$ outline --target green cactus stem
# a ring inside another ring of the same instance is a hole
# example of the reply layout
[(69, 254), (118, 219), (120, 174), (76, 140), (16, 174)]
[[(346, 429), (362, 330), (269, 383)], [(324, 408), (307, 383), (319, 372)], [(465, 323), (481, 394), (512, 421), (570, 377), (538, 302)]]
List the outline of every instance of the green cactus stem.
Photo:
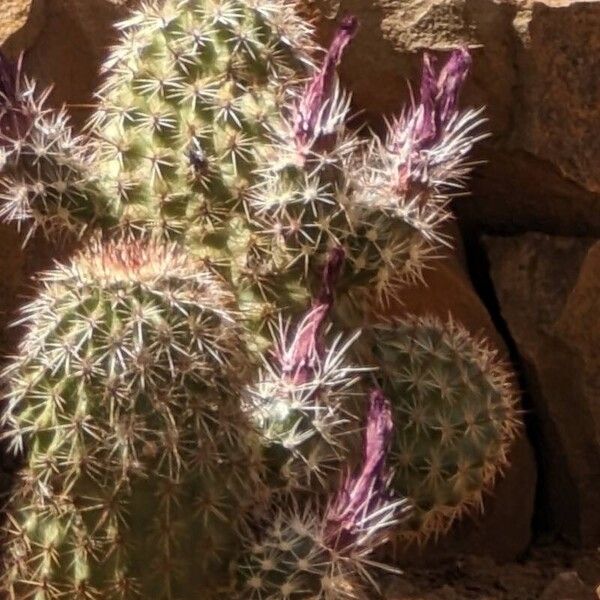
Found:
[(74, 135), (66, 111), (56, 111), (46, 107), (49, 90), (39, 94), (34, 82), (21, 74), (21, 61), (13, 63), (0, 53), (0, 220), (12, 222), (26, 229), (27, 239), (39, 228), (47, 238), (60, 239), (66, 236), (79, 236), (87, 229), (105, 218), (108, 211), (107, 201), (100, 193), (92, 165), (94, 161), (93, 153), (83, 137)]
[(465, 513), (481, 506), (483, 495), (491, 489), (495, 480), (508, 464), (508, 452), (518, 430), (519, 422), (516, 395), (510, 381), (511, 373), (486, 343), (470, 335), (462, 326), (451, 320), (445, 323), (433, 317), (418, 318), (413, 317), (387, 325), (382, 325), (375, 330), (375, 351), (380, 361), (382, 384), (393, 405), (395, 433), (388, 463), (393, 474), (393, 489), (409, 498), (415, 507), (410, 527), (399, 533), (400, 538), (422, 541), (445, 533), (456, 519)]
[(266, 491), (261, 484), (261, 463), (256, 438), (239, 402), (245, 367), (243, 344), (233, 311), (234, 299), (218, 280), (173, 246), (144, 241), (119, 241), (90, 247), (64, 266), (59, 266), (42, 276), (39, 296), (22, 311), (27, 330), (18, 354), (4, 373), (8, 386), (4, 423), (12, 450), (27, 456), (6, 510), (4, 572), (0, 589), (12, 599), (149, 598), (156, 600), (188, 600), (201, 588), (207, 598), (236, 552), (238, 529), (255, 505), (261, 505)]

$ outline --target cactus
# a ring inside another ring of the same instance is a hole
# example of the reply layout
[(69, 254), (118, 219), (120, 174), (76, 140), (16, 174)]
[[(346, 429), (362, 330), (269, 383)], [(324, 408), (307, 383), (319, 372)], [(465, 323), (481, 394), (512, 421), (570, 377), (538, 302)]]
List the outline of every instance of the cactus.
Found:
[(386, 456), (393, 428), (390, 405), (378, 388), (370, 393), (362, 465), (356, 474), (349, 473), (337, 495), (323, 506), (309, 502), (300, 508), (292, 498), (286, 506), (276, 506), (266, 521), (266, 530), (256, 539), (250, 536), (247, 542), (247, 552), (239, 567), (241, 593), (239, 599), (284, 600), (296, 598), (308, 598), (318, 600), (367, 599), (367, 592), (377, 588), (372, 572), (378, 569), (394, 571), (370, 558), (373, 551), (386, 541), (391, 529), (405, 519), (410, 509), (405, 499), (396, 499), (387, 491)]
[(297, 17), (287, 2), (280, 0), (165, 0), (144, 4), (119, 26), (123, 36), (103, 67), (107, 77), (98, 95), (99, 105), (91, 124), (92, 130), (101, 141), (99, 167), (105, 176), (103, 181), (111, 197), (116, 198), (118, 217), (128, 225), (157, 228), (170, 237), (184, 232), (198, 252), (207, 253), (210, 246), (218, 256), (227, 250), (226, 238), (231, 219), (244, 213), (257, 158), (266, 142), (272, 120), (277, 119), (286, 83), (295, 78), (313, 45), (310, 36), (311, 28)]
[[(89, 234), (87, 250), (43, 277), (40, 296), (25, 309), (26, 334), (19, 353), (6, 371), (8, 408), (4, 419), (14, 451), (28, 453), (8, 509), (6, 570), (2, 586), (15, 600), (94, 597), (170, 600), (238, 594), (241, 599), (362, 598), (374, 583), (372, 551), (399, 530), (402, 541), (442, 534), (456, 517), (478, 503), (504, 465), (518, 419), (506, 370), (457, 325), (424, 318), (373, 325), (368, 315), (420, 275), (447, 240), (442, 230), (452, 193), (461, 189), (471, 167), (467, 155), (480, 136), (481, 111), (458, 111), (458, 96), (471, 64), (466, 49), (455, 50), (440, 70), (425, 53), (419, 99), (389, 124), (387, 139), (365, 140), (346, 126), (352, 104), (335, 71), (359, 24), (348, 16), (315, 67), (311, 29), (285, 0), (150, 0), (119, 26), (123, 35), (104, 65), (106, 78), (97, 95), (99, 104), (83, 138), (72, 134), (65, 111), (51, 111), (19, 70), (0, 58), (0, 218), (31, 223), (30, 232)], [(122, 235), (123, 241), (94, 242), (96, 230)], [(365, 409), (366, 372), (377, 385)], [(359, 446), (367, 413), (362, 467)], [(409, 521), (405, 496), (414, 506)]]
[(507, 454), (518, 428), (518, 413), (509, 371), (483, 341), (473, 337), (460, 325), (450, 320), (447, 324), (434, 317), (418, 318), (414, 317), (375, 328), (375, 347), (379, 356), (385, 393), (392, 399), (396, 429), (388, 464), (394, 473), (392, 488), (409, 498), (415, 507), (410, 525), (399, 535), (421, 541), (444, 534), (455, 520), (464, 513), (481, 505), (483, 494), (491, 488), (496, 478), (508, 464)]
[(27, 226), (27, 238), (40, 229), (49, 237), (80, 236), (86, 229), (105, 218), (108, 207), (92, 174), (93, 152), (83, 138), (73, 134), (66, 111), (54, 111), (46, 107), (49, 89), (39, 95), (35, 83), (21, 74), (21, 61), (13, 63), (0, 53), (0, 219)]
[(86, 249), (66, 266), (59, 266), (43, 276), (40, 296), (25, 308), (23, 320), (29, 326), (19, 352), (5, 374), (9, 386), (7, 411), (4, 417), (12, 450), (29, 452), (8, 507), (6, 564), (1, 589), (12, 598), (187, 598), (190, 589), (205, 589), (208, 598), (212, 576), (232, 558), (240, 524), (263, 493), (258, 445), (238, 401), (245, 354), (232, 310), (234, 299), (221, 283), (175, 248), (145, 241), (120, 241)]
[(289, 335), (289, 323), (281, 327), (277, 348), (271, 360), (265, 359), (264, 373), (258, 378), (259, 383), (249, 389), (247, 404), (265, 442), (267, 463), (271, 476), (271, 485), (291, 492), (308, 491), (320, 493), (337, 489), (341, 473), (346, 466), (354, 464), (360, 439), (359, 430), (363, 415), (362, 400), (364, 393), (361, 383), (363, 373), (370, 369), (351, 366), (348, 353), (358, 336), (358, 332), (345, 341), (339, 336), (329, 343), (326, 339), (326, 324), (333, 305), (333, 288), (343, 266), (343, 253), (334, 251), (323, 274), (322, 289), (319, 297), (298, 324), (293, 336)]

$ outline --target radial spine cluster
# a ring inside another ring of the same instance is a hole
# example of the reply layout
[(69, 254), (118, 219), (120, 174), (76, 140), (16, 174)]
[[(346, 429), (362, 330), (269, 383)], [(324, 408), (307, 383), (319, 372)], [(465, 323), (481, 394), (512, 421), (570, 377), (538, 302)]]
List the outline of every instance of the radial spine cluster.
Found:
[(394, 420), (397, 424), (389, 462), (394, 471), (394, 488), (411, 499), (415, 507), (411, 524), (399, 537), (421, 541), (444, 534), (456, 519), (466, 512), (481, 506), (484, 492), (491, 490), (495, 480), (508, 463), (508, 451), (517, 432), (519, 419), (510, 371), (497, 358), (486, 342), (473, 337), (460, 325), (452, 321), (444, 322), (436, 318), (412, 318), (379, 327), (375, 330), (376, 348), (382, 367), (382, 383), (387, 394), (394, 399)]

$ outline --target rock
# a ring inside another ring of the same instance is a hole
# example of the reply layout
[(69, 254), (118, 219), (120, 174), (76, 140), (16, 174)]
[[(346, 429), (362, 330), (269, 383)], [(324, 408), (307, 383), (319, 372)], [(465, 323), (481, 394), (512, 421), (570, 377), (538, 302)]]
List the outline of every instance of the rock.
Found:
[(600, 3), (592, 1), (547, 1), (499, 2), (492, 0), (374, 0), (370, 2), (355, 0), (303, 0), (304, 7), (316, 17), (324, 42), (330, 38), (334, 24), (331, 16), (352, 13), (359, 17), (362, 27), (345, 58), (342, 67), (343, 80), (354, 93), (356, 108), (365, 110), (367, 117), (377, 128), (381, 123), (380, 114), (398, 111), (407, 98), (406, 78), (414, 81), (419, 69), (419, 54), (424, 48), (440, 51), (464, 44), (471, 46), (474, 56), (473, 74), (464, 95), (464, 105), (487, 105), (486, 113), (490, 120), (486, 127), (494, 136), (479, 149), (487, 163), (478, 169), (472, 187), (473, 199), (460, 199), (455, 206), (468, 225), (501, 232), (522, 232), (533, 229), (561, 235), (600, 235), (600, 168), (597, 157), (600, 152), (600, 138), (595, 134), (599, 127), (600, 81)]
[(546, 525), (574, 542), (590, 546), (600, 543), (600, 387), (600, 278), (600, 242), (596, 240), (555, 237), (534, 233), (510, 238), (489, 238), (485, 240), (491, 267), (491, 274), (501, 309), (521, 358), (524, 378), (528, 392), (530, 428), (534, 435), (541, 464), (541, 499)]
[(11, 35), (25, 24), (31, 7), (31, 0), (3, 0), (2, 9), (2, 19), (0, 22), (0, 44)]
[(600, 588), (600, 552), (596, 550), (593, 554), (585, 555), (576, 559), (573, 566), (579, 576), (583, 582), (590, 586)]
[(9, 55), (16, 56), (25, 49), (24, 71), (29, 75), (36, 78), (42, 86), (53, 86), (51, 101), (55, 106), (69, 103), (74, 122), (81, 126), (91, 109), (92, 93), (99, 81), (99, 67), (116, 35), (114, 24), (127, 15), (129, 6), (133, 6), (137, 0), (33, 0), (31, 13), (25, 26), (6, 41), (3, 48)]
[[(461, 554), (472, 553), (490, 557), (502, 563), (514, 559), (526, 549), (531, 539), (531, 526), (536, 485), (536, 467), (531, 446), (524, 431), (514, 444), (511, 456), (511, 466), (506, 472), (505, 477), (499, 479), (492, 493), (485, 499), (483, 514), (474, 514), (457, 523), (448, 537), (442, 537), (437, 543), (432, 541), (423, 548), (410, 548), (401, 558), (402, 564), (419, 565), (431, 564)], [(395, 315), (407, 313), (436, 315), (445, 320), (449, 314), (464, 325), (472, 334), (483, 334), (500, 353), (500, 357), (507, 358), (507, 352), (502, 338), (497, 331), (486, 309), (477, 295), (466, 272), (462, 250), (459, 246), (455, 252), (436, 262), (426, 274), (425, 284), (407, 287), (386, 312)]]
[(571, 2), (551, 6), (538, 2), (532, 6), (526, 49), (521, 54), (521, 72), (527, 77), (522, 92), (522, 107), (517, 113), (514, 133), (523, 148), (543, 160), (551, 161), (566, 178), (579, 183), (583, 188), (600, 194), (600, 169), (597, 158), (600, 145), (597, 134), (600, 118), (598, 107), (600, 100), (600, 63), (597, 58), (600, 53), (600, 7), (597, 2)]
[(544, 591), (540, 600), (598, 600), (595, 592), (584, 584), (579, 577), (576, 572), (564, 572), (555, 577), (555, 578)]

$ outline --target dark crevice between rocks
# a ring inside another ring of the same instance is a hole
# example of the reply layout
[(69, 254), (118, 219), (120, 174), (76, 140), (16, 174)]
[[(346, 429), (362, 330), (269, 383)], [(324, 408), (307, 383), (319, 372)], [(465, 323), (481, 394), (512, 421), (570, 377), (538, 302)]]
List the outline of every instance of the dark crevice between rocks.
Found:
[(546, 493), (548, 483), (545, 478), (543, 454), (543, 437), (540, 419), (535, 410), (528, 391), (529, 387), (522, 365), (523, 361), (516, 343), (511, 334), (508, 326), (502, 315), (501, 309), (490, 273), (490, 266), (486, 251), (482, 243), (482, 232), (459, 222), (467, 259), (467, 266), (474, 288), (488, 311), (496, 329), (502, 337), (508, 349), (510, 359), (516, 371), (516, 384), (521, 394), (521, 399), (524, 415), (525, 432), (533, 448), (537, 473), (535, 504), (532, 525), (533, 542), (541, 543), (554, 540), (556, 536)]

